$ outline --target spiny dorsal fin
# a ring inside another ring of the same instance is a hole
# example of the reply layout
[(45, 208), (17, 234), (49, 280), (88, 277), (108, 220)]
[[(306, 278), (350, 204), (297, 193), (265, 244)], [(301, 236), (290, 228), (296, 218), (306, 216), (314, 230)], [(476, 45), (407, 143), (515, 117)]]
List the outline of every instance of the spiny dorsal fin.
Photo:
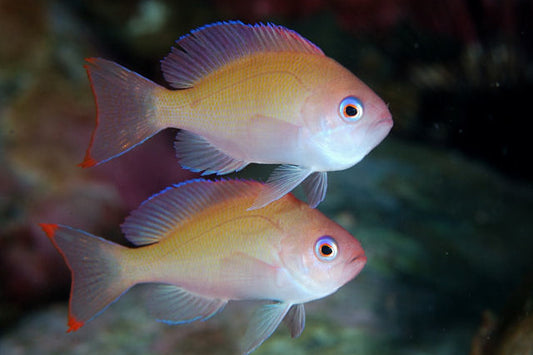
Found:
[(185, 88), (193, 86), (197, 81), (228, 63), (240, 58), (259, 52), (299, 52), (324, 55), (321, 49), (295, 32), (284, 27), (271, 24), (262, 24), (248, 25), (238, 21), (219, 22), (201, 27), (182, 37), (176, 42), (179, 47), (173, 47), (169, 55), (162, 60), (161, 66), (165, 80), (174, 88)]
[(213, 181), (201, 179), (195, 179), (170, 187), (151, 197), (143, 203), (127, 217), (121, 228), (127, 239), (135, 245), (143, 245), (155, 243), (166, 236), (182, 224), (206, 208), (225, 201), (229, 198), (244, 196), (255, 197), (261, 188), (262, 184), (258, 182), (239, 180), (223, 180)]

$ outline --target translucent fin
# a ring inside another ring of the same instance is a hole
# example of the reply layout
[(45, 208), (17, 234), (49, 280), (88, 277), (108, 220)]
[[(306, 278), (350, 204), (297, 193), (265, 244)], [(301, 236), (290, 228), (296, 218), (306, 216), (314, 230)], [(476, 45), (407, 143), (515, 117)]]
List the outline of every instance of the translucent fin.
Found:
[(88, 58), (85, 66), (90, 80), (96, 104), (97, 113), (96, 126), (92, 134), (91, 140), (84, 159), (80, 166), (88, 167), (102, 163), (126, 152), (154, 135), (163, 128), (158, 126), (155, 119), (156, 111), (153, 94), (158, 85), (143, 77), (113, 62), (99, 58)]
[(182, 37), (176, 42), (179, 47), (173, 47), (168, 56), (162, 60), (161, 66), (165, 80), (174, 88), (187, 88), (192, 86), (201, 79), (225, 65), (231, 62), (258, 52), (299, 52), (324, 55), (322, 51), (315, 45), (295, 32), (283, 27), (270, 24), (247, 25), (237, 21), (220, 22), (204, 26)]
[(179, 162), (184, 168), (197, 172), (203, 171), (202, 175), (212, 174), (215, 173), (219, 175), (226, 174), (243, 169), (249, 163), (241, 160), (234, 159), (219, 150), (204, 138), (199, 135), (183, 130), (176, 135), (175, 149)]
[(289, 329), (291, 333), (291, 337), (294, 338), (300, 336), (305, 326), (305, 309), (303, 304), (297, 304), (292, 306), (283, 320)]
[(280, 198), (291, 191), (309, 176), (312, 172), (311, 170), (293, 165), (281, 165), (274, 170), (267, 181), (266, 185), (261, 190), (253, 205), (247, 210), (254, 210), (263, 207)]
[(302, 184), (302, 186), (307, 197), (307, 203), (313, 208), (317, 207), (319, 203), (323, 201), (325, 197), (327, 188), (327, 172), (313, 172), (310, 176), (306, 178)]
[(292, 304), (288, 303), (274, 303), (265, 305), (256, 310), (253, 315), (243, 340), (242, 349), (243, 354), (248, 354), (255, 350), (259, 346), (274, 332), (287, 313)]
[(199, 320), (205, 320), (222, 310), (227, 303), (227, 300), (209, 298), (194, 294), (174, 285), (159, 284), (154, 287), (149, 299), (148, 306), (150, 311), (158, 320), (166, 323), (175, 324), (187, 323)]
[(85, 232), (65, 226), (52, 224), (40, 224), (43, 230), (63, 257), (71, 271), (72, 281), (69, 306), (68, 332), (78, 329), (95, 316), (101, 312), (130, 288), (132, 284), (121, 278), (121, 271), (116, 258), (126, 248)]
[(126, 238), (135, 245), (143, 245), (155, 243), (176, 229), (183, 223), (204, 209), (238, 196), (255, 196), (262, 186), (259, 182), (235, 180), (226, 180), (212, 181), (201, 179), (196, 179), (172, 186), (151, 197), (145, 201), (127, 217), (121, 227)]

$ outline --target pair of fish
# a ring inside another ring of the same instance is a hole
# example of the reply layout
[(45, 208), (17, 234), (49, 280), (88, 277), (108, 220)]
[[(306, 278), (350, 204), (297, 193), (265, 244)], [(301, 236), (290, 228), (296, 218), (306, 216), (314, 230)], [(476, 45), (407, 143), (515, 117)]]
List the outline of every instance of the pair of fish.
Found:
[[(65, 259), (73, 275), (69, 308), (69, 330), (77, 330), (133, 286), (142, 283), (154, 283), (149, 308), (157, 319), (170, 323), (183, 323), (207, 319), (222, 309), (229, 300), (265, 300), (270, 302), (255, 312), (244, 338), (242, 350), (247, 354), (257, 348), (284, 320), (294, 337), (302, 332), (305, 322), (304, 303), (327, 296), (356, 276), (364, 266), (366, 258), (359, 242), (344, 229), (313, 208), (324, 199), (327, 184), (326, 171), (345, 169), (357, 163), (387, 135), (392, 125), (390, 113), (382, 100), (350, 72), (324, 54), (319, 48), (293, 31), (274, 25), (245, 25), (239, 22), (226, 22), (205, 26), (178, 40), (178, 46), (162, 62), (163, 75), (175, 90), (168, 90), (115, 63), (92, 57), (86, 66), (97, 104), (97, 123), (82, 166), (89, 167), (109, 160), (131, 149), (166, 127), (180, 128), (175, 145), (181, 166), (206, 174), (224, 174), (242, 169), (250, 163), (281, 164), (265, 183), (235, 180), (195, 180), (171, 187), (147, 200), (127, 218), (122, 227), (125, 237), (140, 248), (127, 248), (73, 228), (55, 224), (41, 224), (42, 228)], [(302, 182), (309, 204), (303, 203), (288, 193)]]

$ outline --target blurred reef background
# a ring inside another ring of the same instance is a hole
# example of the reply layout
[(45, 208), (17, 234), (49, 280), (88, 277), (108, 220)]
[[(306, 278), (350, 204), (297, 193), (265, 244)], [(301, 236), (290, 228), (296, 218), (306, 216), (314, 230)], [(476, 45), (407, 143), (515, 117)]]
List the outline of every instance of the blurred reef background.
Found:
[[(163, 0), (103, 1), (61, 0), (0, 0), (0, 235), (0, 354), (233, 354), (255, 304), (231, 305), (210, 321), (171, 327), (149, 318), (142, 304), (142, 286), (122, 298), (104, 313), (75, 334), (65, 334), (70, 277), (66, 265), (36, 224), (42, 222), (68, 224), (125, 244), (118, 227), (126, 215), (143, 200), (167, 186), (197, 176), (179, 168), (171, 145), (176, 131), (167, 130), (120, 158), (93, 169), (79, 169), (94, 123), (95, 107), (83, 64), (86, 57), (98, 56), (111, 59), (163, 85), (159, 64), (177, 38), (202, 25), (223, 20), (237, 19), (248, 23), (271, 22), (291, 28), (306, 37), (361, 78), (389, 104), (395, 123), (390, 136), (354, 168), (329, 174), (328, 197), (318, 208), (352, 232), (363, 243), (369, 263), (358, 277), (331, 296), (307, 305), (307, 326), (300, 338), (292, 339), (283, 325), (255, 354), (470, 354), (474, 355), (533, 354), (533, 184), (530, 111), (533, 80), (533, 2), (529, 0), (209, 0), (193, 1)], [(271, 168), (252, 166), (238, 175), (266, 179)]]

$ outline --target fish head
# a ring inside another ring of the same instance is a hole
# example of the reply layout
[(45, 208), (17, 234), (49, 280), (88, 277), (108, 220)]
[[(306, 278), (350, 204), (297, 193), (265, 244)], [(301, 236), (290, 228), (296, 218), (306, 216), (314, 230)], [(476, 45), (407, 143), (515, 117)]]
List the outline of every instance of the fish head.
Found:
[(316, 210), (306, 206), (312, 215), (308, 217), (301, 230), (294, 231), (282, 241), (280, 256), (286, 270), (302, 291), (303, 299), (292, 301), (303, 302), (324, 297), (332, 293), (355, 277), (362, 269), (366, 263), (366, 257), (360, 242), (341, 226), (332, 221)]
[(321, 70), (322, 75), (316, 77), (301, 110), (302, 120), (304, 124), (302, 131), (303, 139), (312, 158), (315, 170), (326, 171), (346, 169), (356, 164), (386, 137), (393, 125), (392, 117), (388, 107), (378, 95), (354, 75), (339, 64), (331, 60)]

